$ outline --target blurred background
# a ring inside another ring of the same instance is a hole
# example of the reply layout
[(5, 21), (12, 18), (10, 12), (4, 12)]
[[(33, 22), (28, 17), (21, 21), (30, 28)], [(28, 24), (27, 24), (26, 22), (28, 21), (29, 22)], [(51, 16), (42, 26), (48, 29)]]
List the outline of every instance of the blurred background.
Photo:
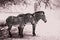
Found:
[[(60, 40), (60, 0), (0, 0), (0, 23), (4, 23), (5, 22), (7, 17), (12, 15), (13, 16), (17, 16), (18, 14), (22, 14), (31, 13), (31, 14), (35, 12), (35, 11), (39, 11), (43, 10), (45, 13), (47, 19), (47, 23), (45, 23), (41, 20), (37, 23), (36, 28), (36, 32), (37, 36), (36, 37), (32, 37), (32, 25), (26, 25), (24, 29), (25, 37), (26, 38), (21, 40), (25, 40), (25, 39), (29, 40), (27, 39), (34, 40), (32, 39), (41, 40), (39, 39), (44, 40)], [(12, 27), (12, 34), (14, 29), (15, 31), (14, 32), (18, 30), (17, 27)], [(31, 36), (30, 37), (30, 35), (31, 35)], [(16, 40), (17, 40), (17, 39), (16, 38)]]

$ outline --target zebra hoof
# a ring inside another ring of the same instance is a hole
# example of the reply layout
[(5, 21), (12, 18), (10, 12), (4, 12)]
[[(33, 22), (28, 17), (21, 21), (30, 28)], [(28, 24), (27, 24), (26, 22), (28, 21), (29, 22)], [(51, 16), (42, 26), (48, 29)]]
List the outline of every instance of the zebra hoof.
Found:
[(33, 34), (33, 36), (36, 36), (36, 34)]

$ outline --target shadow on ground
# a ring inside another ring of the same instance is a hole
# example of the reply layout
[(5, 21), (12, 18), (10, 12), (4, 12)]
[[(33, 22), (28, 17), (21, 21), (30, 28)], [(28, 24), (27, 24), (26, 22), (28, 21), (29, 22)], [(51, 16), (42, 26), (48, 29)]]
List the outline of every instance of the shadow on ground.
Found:
[(18, 37), (20, 36), (16, 34), (14, 35), (10, 38), (11, 37), (5, 38), (0, 38), (0, 40), (33, 40), (37, 38), (39, 38), (39, 36), (38, 35), (34, 36), (31, 34), (24, 34), (24, 37), (22, 38)]

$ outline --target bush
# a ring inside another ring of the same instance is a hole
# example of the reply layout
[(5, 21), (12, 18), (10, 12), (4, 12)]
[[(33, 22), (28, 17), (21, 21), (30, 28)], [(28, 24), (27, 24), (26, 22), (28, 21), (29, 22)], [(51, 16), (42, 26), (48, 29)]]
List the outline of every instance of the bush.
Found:
[(0, 27), (0, 38), (4, 38), (8, 37), (9, 32), (8, 31), (8, 30), (3, 27), (4, 28)]

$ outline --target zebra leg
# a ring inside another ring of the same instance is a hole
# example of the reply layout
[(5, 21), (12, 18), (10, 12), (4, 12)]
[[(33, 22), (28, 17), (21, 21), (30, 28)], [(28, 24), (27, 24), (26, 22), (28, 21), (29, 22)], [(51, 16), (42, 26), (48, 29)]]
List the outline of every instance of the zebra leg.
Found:
[(22, 27), (18, 27), (20, 38), (23, 38), (23, 28)]
[(8, 25), (9, 37), (12, 37), (12, 35), (10, 31), (12, 27), (12, 25)]
[(35, 30), (36, 28), (36, 24), (32, 24), (33, 28), (33, 33), (32, 31), (34, 37), (35, 36), (36, 36)]

